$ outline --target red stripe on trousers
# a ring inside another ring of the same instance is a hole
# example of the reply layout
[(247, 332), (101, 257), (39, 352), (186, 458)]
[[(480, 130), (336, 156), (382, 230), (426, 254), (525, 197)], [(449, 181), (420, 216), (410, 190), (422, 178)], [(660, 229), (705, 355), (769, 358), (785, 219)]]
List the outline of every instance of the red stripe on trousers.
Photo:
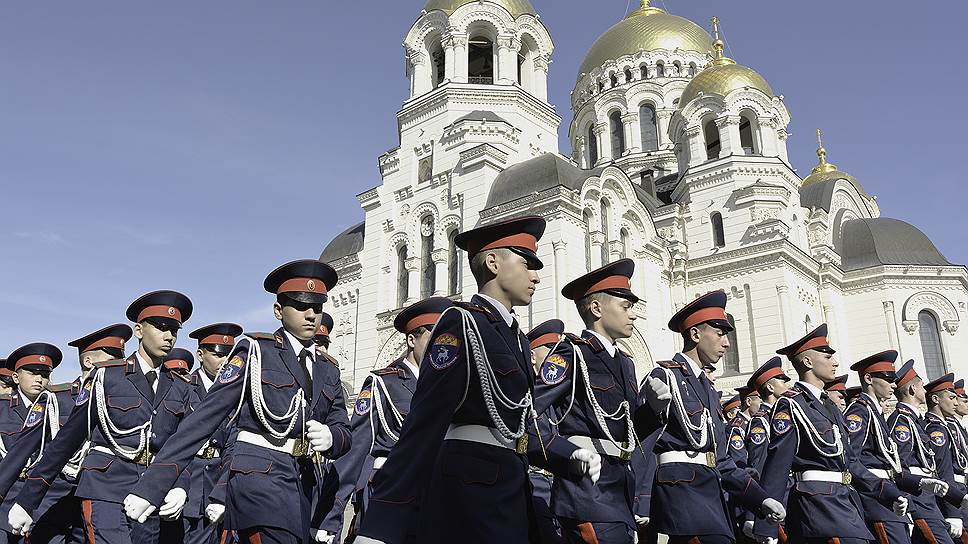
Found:
[(95, 535), (92, 517), (92, 501), (89, 499), (82, 499), (81, 504), (86, 536), (88, 540), (88, 544), (95, 544)]

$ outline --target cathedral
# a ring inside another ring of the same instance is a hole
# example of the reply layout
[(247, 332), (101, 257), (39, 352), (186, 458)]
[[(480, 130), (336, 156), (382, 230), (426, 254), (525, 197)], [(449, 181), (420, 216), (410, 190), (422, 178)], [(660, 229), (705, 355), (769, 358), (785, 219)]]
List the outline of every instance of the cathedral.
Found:
[(968, 269), (949, 262), (923, 233), (903, 220), (881, 217), (876, 197), (865, 192), (862, 182), (829, 162), (818, 131), (818, 163), (801, 179), (786, 155), (790, 115), (783, 98), (753, 69), (725, 56), (715, 18), (709, 29), (650, 5), (648, 0), (601, 35), (586, 54), (571, 94), (571, 118), (566, 125), (573, 155), (563, 156), (557, 148), (562, 119), (547, 99), (547, 76), (555, 44), (529, 0), (429, 0), (403, 40), (410, 94), (397, 114), (400, 145), (378, 157), (382, 183), (358, 194), (363, 220), (331, 241), (320, 256), (340, 273), (326, 309), (335, 319), (331, 351), (341, 362), (347, 395), (352, 398), (366, 374), (391, 362), (405, 351), (405, 338), (393, 329), (393, 319), (402, 308), (432, 294), (467, 300), (477, 290), (465, 257), (453, 242), (456, 232), (519, 215), (541, 215), (549, 224), (537, 252), (546, 265), (531, 307), (516, 309), (524, 330), (557, 316), (576, 334), (583, 327), (574, 306), (559, 294), (566, 282), (605, 263), (626, 257), (636, 261), (633, 289), (639, 296), (635, 336), (620, 342), (633, 357), (640, 380), (658, 360), (671, 358), (682, 341), (666, 327), (671, 314), (695, 297), (718, 288), (728, 293), (728, 317), (735, 326), (727, 353), (719, 365), (717, 387), (729, 392), (778, 349), (826, 321), (844, 374), (852, 362), (884, 349), (896, 349), (930, 380), (950, 370), (963, 375), (968, 369), (957, 357), (968, 352), (968, 328), (959, 328), (968, 303)]

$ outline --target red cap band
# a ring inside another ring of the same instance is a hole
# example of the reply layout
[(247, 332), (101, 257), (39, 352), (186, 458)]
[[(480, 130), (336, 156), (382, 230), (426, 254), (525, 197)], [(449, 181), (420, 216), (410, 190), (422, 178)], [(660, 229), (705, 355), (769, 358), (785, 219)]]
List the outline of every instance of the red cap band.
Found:
[(96, 341), (89, 345), (79, 350), (80, 353), (91, 351), (104, 348), (114, 348), (123, 350), (125, 341), (122, 337), (106, 337)]
[(841, 381), (836, 381), (838, 382), (832, 383), (829, 387), (825, 387), (825, 391), (838, 391), (845, 392), (847, 388), (845, 383)]
[(767, 383), (767, 382), (775, 377), (784, 373), (782, 368), (776, 367), (778, 368), (773, 368), (765, 372), (758, 376), (754, 383), (756, 389), (758, 389)]
[(235, 342), (235, 338), (233, 336), (218, 334), (213, 334), (205, 337), (199, 340), (199, 344), (211, 344), (233, 346)]
[(19, 369), (26, 365), (39, 365), (51, 367), (52, 369), (53, 363), (49, 356), (41, 355), (36, 355), (32, 354), (23, 357), (17, 360), (15, 364), (15, 369)]
[(144, 308), (139, 314), (137, 320), (139, 323), (145, 320), (146, 318), (157, 317), (173, 319), (180, 323), (182, 322), (182, 315), (179, 309), (173, 306), (163, 305), (155, 305)]
[(709, 307), (698, 310), (685, 319), (683, 321), (680, 332), (688, 330), (692, 327), (711, 320), (720, 320), (727, 321), (725, 310), (719, 307)]
[(912, 368), (902, 376), (899, 376), (896, 383), (898, 387), (902, 387), (913, 379), (917, 377), (916, 371)]
[(610, 289), (623, 289), (630, 290), (631, 288), (630, 281), (628, 277), (621, 275), (614, 275), (603, 279), (589, 287), (583, 295), (586, 296)]
[(723, 405), (723, 410), (725, 411), (740, 406), (740, 402), (737, 398), (737, 400), (734, 400), (730, 401)]
[(407, 322), (405, 326), (406, 334), (408, 334), (418, 328), (424, 326), (430, 326), (435, 325), (441, 314), (439, 313), (428, 313), (426, 314), (421, 314), (416, 316)]
[(327, 289), (325, 283), (322, 279), (316, 278), (299, 277), (297, 278), (292, 278), (281, 283), (276, 292), (278, 294), (294, 292), (307, 292), (321, 294), (327, 294)]
[(829, 342), (826, 336), (819, 336), (810, 339), (802, 344), (796, 351), (795, 355), (814, 348), (821, 347), (829, 346)]
[[(471, 255), (475, 255), (487, 250), (494, 249), (516, 247), (527, 249), (537, 253), (537, 240), (533, 235), (526, 233), (518, 233), (506, 237), (495, 240), (475, 250), (467, 252)], [(474, 249), (472, 246), (470, 249)]]
[(862, 374), (868, 373), (885, 372), (894, 372), (896, 371), (895, 367), (893, 363), (889, 361), (879, 361), (867, 366), (867, 367), (860, 372)]
[(164, 367), (171, 369), (179, 369), (188, 370), (189, 368), (187, 361), (180, 359), (171, 359), (164, 362)]
[(0, 368), (0, 375), (6, 376), (10, 377), (14, 375), (14, 371), (10, 370), (9, 368), (3, 367), (4, 368)]
[(928, 394), (946, 390), (954, 390), (954, 385), (953, 381), (946, 380), (940, 382), (936, 384), (927, 391)]
[(561, 335), (557, 333), (551, 332), (553, 333), (547, 333), (540, 336), (530, 342), (530, 347), (533, 349), (537, 347), (549, 344), (554, 344), (560, 341)]

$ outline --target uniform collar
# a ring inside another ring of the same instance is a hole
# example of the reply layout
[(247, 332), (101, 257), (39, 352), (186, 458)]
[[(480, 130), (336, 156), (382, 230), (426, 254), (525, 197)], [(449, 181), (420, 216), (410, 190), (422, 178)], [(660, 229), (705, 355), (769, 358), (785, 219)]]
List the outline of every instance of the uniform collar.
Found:
[(499, 314), (508, 326), (510, 327), (514, 319), (514, 315), (513, 310), (508, 310), (502, 303), (491, 297), (482, 293), (477, 293), (477, 295), (486, 301), (497, 310)]
[(310, 342), (310, 347), (304, 347), (301, 341), (283, 327), (283, 332), (296, 356), (296, 360), (299, 361), (301, 351), (304, 349), (308, 351), (310, 360), (315, 363), (316, 355), (314, 347)]
[(871, 395), (865, 392), (860, 395), (867, 397), (872, 405), (876, 408), (877, 412), (882, 415), (883, 411), (879, 402)]
[(208, 391), (212, 386), (214, 382), (212, 379), (210, 379), (204, 369), (200, 367), (198, 371), (198, 375), (201, 383), (205, 391)]
[(703, 372), (701, 367), (694, 361), (689, 357), (683, 353), (680, 352), (679, 354), (688, 364), (691, 370), (695, 377), (699, 378), (701, 373)]
[(408, 360), (407, 357), (401, 359), (402, 363), (410, 372), (414, 378), (419, 378), (419, 368)]
[(152, 367), (150, 363), (141, 356), (140, 350), (135, 352), (135, 356), (141, 371), (146, 376), (151, 372), (152, 372), (158, 369)]
[(911, 412), (919, 416), (923, 415), (920, 410), (920, 409), (911, 404), (904, 402), (899, 401), (897, 406), (904, 406), (908, 408)]
[(616, 352), (617, 348), (614, 343), (613, 343), (601, 334), (589, 329), (585, 329), (585, 332), (595, 336), (601, 343), (606, 351), (607, 351), (610, 357), (615, 357)]
[(21, 389), (20, 390), (18, 386), (17, 391), (19, 397), (19, 401), (23, 404), (22, 405), (28, 408), (32, 407), (33, 402), (28, 399)]
[(823, 390), (816, 386), (803, 381), (796, 382), (803, 387), (807, 391), (813, 395), (816, 400), (821, 400), (824, 392)]

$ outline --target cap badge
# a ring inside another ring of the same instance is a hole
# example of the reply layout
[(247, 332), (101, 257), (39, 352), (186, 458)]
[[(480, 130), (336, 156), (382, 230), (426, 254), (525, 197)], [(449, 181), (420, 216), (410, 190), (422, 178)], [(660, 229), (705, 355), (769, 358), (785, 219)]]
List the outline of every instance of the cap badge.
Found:
[(174, 307), (169, 307), (167, 311), (167, 312), (169, 315), (170, 316), (175, 316), (175, 314), (176, 312)]
[(307, 289), (311, 292), (316, 290), (316, 284), (314, 280), (311, 279), (307, 281)]

